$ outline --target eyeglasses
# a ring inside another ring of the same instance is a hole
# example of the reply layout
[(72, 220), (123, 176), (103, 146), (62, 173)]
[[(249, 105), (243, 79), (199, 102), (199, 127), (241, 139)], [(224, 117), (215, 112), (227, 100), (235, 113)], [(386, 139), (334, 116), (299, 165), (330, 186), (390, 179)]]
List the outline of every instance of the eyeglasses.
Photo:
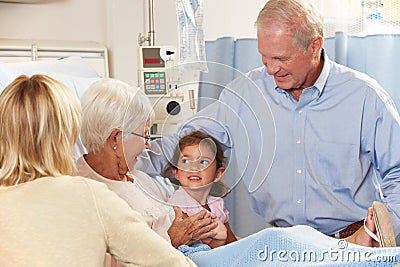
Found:
[(144, 135), (133, 132), (127, 132), (127, 133), (140, 137), (144, 138), (146, 146), (148, 144), (149, 144), (150, 139), (150, 135), (151, 134), (147, 133)]

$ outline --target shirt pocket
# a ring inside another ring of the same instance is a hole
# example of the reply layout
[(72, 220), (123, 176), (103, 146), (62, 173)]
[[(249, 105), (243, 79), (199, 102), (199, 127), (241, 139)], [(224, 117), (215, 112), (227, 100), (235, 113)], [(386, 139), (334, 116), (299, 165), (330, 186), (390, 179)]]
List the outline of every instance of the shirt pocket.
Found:
[(318, 184), (322, 184), (328, 186), (333, 189), (342, 189), (351, 188), (357, 179), (361, 178), (361, 175), (359, 166), (359, 147), (354, 144), (318, 141), (312, 145), (310, 153), (305, 153), (312, 156), (306, 161), (309, 163), (308, 169), (312, 179)]

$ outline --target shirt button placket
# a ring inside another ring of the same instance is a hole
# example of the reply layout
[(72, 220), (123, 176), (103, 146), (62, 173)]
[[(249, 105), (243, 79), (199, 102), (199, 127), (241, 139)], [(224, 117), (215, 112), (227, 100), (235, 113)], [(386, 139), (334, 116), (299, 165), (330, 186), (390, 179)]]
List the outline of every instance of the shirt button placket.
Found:
[(305, 113), (303, 109), (297, 110), (297, 112), (295, 119), (294, 131), (295, 135), (295, 149), (294, 147), (295, 155), (295, 177), (294, 200), (296, 208), (294, 212), (295, 214), (295, 223), (302, 223), (305, 219), (304, 213), (304, 209), (305, 203), (304, 204), (305, 194), (305, 188), (306, 184), (305, 177), (305, 167), (304, 144), (303, 139), (304, 141), (305, 117)]

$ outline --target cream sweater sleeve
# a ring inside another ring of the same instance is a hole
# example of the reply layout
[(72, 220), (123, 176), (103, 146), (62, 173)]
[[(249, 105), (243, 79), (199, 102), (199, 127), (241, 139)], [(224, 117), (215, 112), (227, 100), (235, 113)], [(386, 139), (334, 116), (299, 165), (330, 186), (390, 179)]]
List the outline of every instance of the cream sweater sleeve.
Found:
[(100, 221), (103, 226), (108, 246), (108, 252), (114, 256), (119, 261), (127, 266), (175, 266), (179, 267), (188, 266), (196, 266), (190, 259), (186, 257), (148, 227), (144, 220), (139, 213), (134, 211), (121, 199), (113, 192), (107, 189), (106, 186), (87, 180), (86, 182), (92, 192), (98, 215)]

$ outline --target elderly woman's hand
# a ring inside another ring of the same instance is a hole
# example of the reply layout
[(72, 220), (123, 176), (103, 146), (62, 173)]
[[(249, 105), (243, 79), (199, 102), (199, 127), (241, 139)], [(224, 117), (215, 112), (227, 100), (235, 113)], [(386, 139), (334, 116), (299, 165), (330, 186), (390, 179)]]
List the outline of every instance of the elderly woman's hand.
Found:
[(172, 245), (176, 248), (182, 245), (190, 245), (202, 239), (207, 238), (213, 238), (217, 233), (213, 230), (219, 225), (215, 222), (216, 216), (209, 213), (203, 210), (198, 213), (188, 217), (178, 208), (174, 207), (175, 214), (175, 218), (172, 224), (168, 230)]

